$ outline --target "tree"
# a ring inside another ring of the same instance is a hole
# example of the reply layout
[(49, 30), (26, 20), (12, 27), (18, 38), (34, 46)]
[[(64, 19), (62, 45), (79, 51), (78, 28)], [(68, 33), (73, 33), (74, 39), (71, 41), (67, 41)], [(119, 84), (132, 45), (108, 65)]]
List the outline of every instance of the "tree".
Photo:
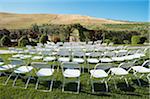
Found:
[(39, 32), (39, 26), (37, 24), (33, 24), (32, 26), (32, 30), (35, 32)]
[(27, 37), (28, 36), (22, 36), (18, 41), (18, 45), (19, 47), (23, 47), (27, 45), (29, 45), (29, 41)]
[(139, 44), (140, 42), (140, 38), (142, 37), (138, 36), (132, 36), (131, 41), (131, 42), (134, 46), (134, 44)]
[(7, 46), (11, 45), (11, 41), (9, 37), (5, 35), (5, 36), (2, 37), (0, 41), (2, 47), (3, 46)]
[(44, 34), (40, 37), (39, 42), (43, 44), (47, 42), (48, 40), (48, 36), (45, 34)]

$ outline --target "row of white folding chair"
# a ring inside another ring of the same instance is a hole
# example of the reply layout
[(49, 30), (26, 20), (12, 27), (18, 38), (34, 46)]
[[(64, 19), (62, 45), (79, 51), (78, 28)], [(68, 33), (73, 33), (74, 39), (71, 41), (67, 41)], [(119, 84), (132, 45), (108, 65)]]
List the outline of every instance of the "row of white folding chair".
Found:
[[(115, 85), (115, 89), (116, 87), (117, 89), (116, 84), (114, 77), (115, 76), (119, 76), (120, 79), (124, 78), (128, 88), (128, 82), (126, 76), (127, 74), (128, 76), (129, 72), (131, 69), (134, 70), (134, 75), (138, 81), (139, 83), (139, 85), (141, 85), (140, 80), (138, 78), (144, 77), (143, 76), (143, 73), (150, 73), (150, 69), (144, 67), (145, 65), (149, 65), (150, 64), (150, 60), (146, 60), (142, 65), (142, 66), (133, 66), (133, 63), (135, 62), (129, 63), (122, 63), (116, 68), (111, 68), (110, 67), (114, 65), (110, 64), (107, 64), (105, 67), (103, 63), (99, 64), (96, 65), (94, 69), (95, 70), (90, 70), (91, 76), (92, 92), (94, 92), (94, 84), (93, 86), (94, 81), (92, 81), (92, 77), (98, 78), (102, 78), (103, 79), (102, 82), (105, 82), (106, 88), (107, 92), (108, 91), (108, 87), (107, 82), (108, 81), (111, 79), (113, 79)], [(54, 71), (53, 67), (51, 67), (46, 63), (34, 62), (36, 63), (31, 63), (31, 66), (24, 66), (23, 64), (24, 64), (23, 61), (15, 59), (10, 65), (6, 65), (2, 67), (4, 68), (9, 67), (13, 67), (7, 69), (11, 69), (17, 66), (22, 65), (22, 66), (16, 69), (14, 69), (13, 73), (11, 73), (5, 83), (5, 86), (8, 82), (8, 81), (10, 78), (14, 73), (17, 74), (15, 79), (13, 83), (13, 86), (15, 86), (16, 81), (19, 76), (23, 73), (23, 74), (29, 72), (34, 68), (40, 68), (40, 70), (36, 73), (38, 77), (39, 76), (53, 76), (51, 75), (55, 72)], [(64, 91), (65, 82), (66, 78), (73, 77), (73, 78), (77, 78), (78, 87), (77, 88), (77, 93), (79, 93), (80, 82), (79, 78), (80, 76), (81, 68), (78, 63), (74, 62), (65, 62), (61, 64), (62, 68), (62, 71), (64, 78), (63, 86), (62, 91)], [(111, 75), (108, 79), (105, 78), (109, 76), (108, 75), (103, 69), (108, 69), (109, 67), (111, 69), (107, 72), (112, 74)], [(29, 82), (31, 78), (31, 76), (29, 76), (27, 81), (26, 84), (25, 88), (27, 88)], [(39, 79), (38, 78), (35, 89), (37, 89), (39, 81)], [(135, 74), (140, 73), (142, 73), (142, 75), (139, 77)], [(125, 67), (130, 68), (127, 72), (125, 69), (122, 68), (127, 68)], [(50, 92), (52, 89), (52, 85), (50, 85)], [(53, 84), (53, 78), (51, 81), (51, 84)]]
[[(6, 68), (8, 65), (8, 68), (4, 70), (3, 71), (4, 71), (8, 70), (13, 69), (12, 73), (10, 74), (4, 84), (5, 86), (8, 83), (9, 79), (13, 76), (15, 76), (15, 78), (12, 85), (14, 87), (18, 78), (19, 77), (23, 78), (25, 77), (21, 75), (24, 74), (28, 73), (29, 75), (27, 76), (27, 80), (25, 84), (25, 88), (24, 86), (25, 90), (28, 86), (29, 82), (33, 77), (31, 73), (31, 72), (34, 68), (34, 71), (36, 75), (37, 78), (38, 76), (35, 88), (36, 90), (38, 87), (38, 85), (40, 81), (41, 76), (42, 77), (51, 77), (53, 75), (54, 71), (54, 66), (52, 65), (47, 64), (49, 63), (43, 62), (33, 62), (32, 61), (31, 66), (26, 65), (23, 60), (16, 60), (16, 59), (12, 61), (11, 64), (6, 65), (2, 66), (2, 68)], [(52, 77), (50, 85), (50, 88), (47, 90), (42, 90), (45, 91), (50, 91), (52, 90), (53, 82), (53, 77)], [(16, 66), (20, 66), (16, 68), (15, 68)], [(47, 80), (50, 81), (50, 79)], [(13, 68), (12, 66), (13, 64)], [(1, 71), (3, 70), (0, 70)]]
[[(113, 80), (115, 87), (116, 88), (117, 88), (115, 79), (116, 77), (121, 79), (125, 78), (124, 79), (126, 83), (127, 87), (129, 87), (128, 79), (128, 75), (131, 70), (135, 71), (134, 72), (133, 74), (136, 78), (139, 84), (139, 86), (141, 86), (141, 82), (140, 82), (139, 78), (144, 77), (142, 76), (146, 75), (149, 83), (149, 79), (150, 69), (145, 67), (145, 66), (150, 64), (150, 60), (145, 61), (141, 66), (134, 66), (135, 61), (133, 62), (126, 63), (122, 63), (117, 67), (111, 67), (113, 66), (112, 64), (104, 63), (97, 64), (93, 70), (90, 70), (91, 76), (92, 92), (94, 92), (94, 83), (98, 81), (93, 81), (93, 78), (101, 79), (101, 82), (104, 82), (106, 87), (106, 91), (108, 91), (108, 86), (107, 82), (111, 79)], [(106, 73), (105, 70), (108, 69), (110, 70)], [(137, 76), (138, 72), (140, 75), (141, 76)], [(111, 73), (111, 76), (107, 75), (110, 73)]]

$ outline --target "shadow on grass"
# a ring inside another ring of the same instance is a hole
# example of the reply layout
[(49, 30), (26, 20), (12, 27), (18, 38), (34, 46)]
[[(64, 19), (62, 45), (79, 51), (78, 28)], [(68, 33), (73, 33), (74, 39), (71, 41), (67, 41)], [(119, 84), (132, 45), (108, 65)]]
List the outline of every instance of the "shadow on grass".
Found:
[[(140, 87), (148, 87), (149, 85), (148, 81), (146, 81), (142, 79), (140, 79), (141, 84), (142, 86)], [(138, 86), (139, 86), (139, 84), (137, 80), (135, 79), (131, 81)]]
[[(65, 88), (64, 89), (65, 91), (68, 91), (68, 92), (77, 92), (77, 86), (79, 85), (77, 83), (71, 82), (70, 83), (67, 83), (65, 84)], [(81, 86), (80, 86), (81, 87)], [(80, 89), (81, 89), (81, 88)]]
[(134, 92), (136, 89), (130, 85), (129, 86), (128, 88), (125, 82), (122, 82), (117, 84), (117, 88), (124, 92)]
[(102, 96), (111, 97), (111, 94), (108, 92), (106, 92), (105, 84), (101, 83), (94, 83), (95, 92), (93, 93), (92, 94), (92, 90), (91, 88), (90, 92), (82, 90), (83, 88), (81, 84), (81, 93), (85, 93), (91, 95), (98, 96)]
[(117, 84), (117, 89), (121, 90), (120, 91), (116, 93), (118, 94), (125, 95), (138, 96), (138, 97), (143, 96), (138, 93), (134, 91), (136, 90), (136, 89), (130, 85), (128, 86), (130, 87), (127, 87), (125, 82), (122, 82)]

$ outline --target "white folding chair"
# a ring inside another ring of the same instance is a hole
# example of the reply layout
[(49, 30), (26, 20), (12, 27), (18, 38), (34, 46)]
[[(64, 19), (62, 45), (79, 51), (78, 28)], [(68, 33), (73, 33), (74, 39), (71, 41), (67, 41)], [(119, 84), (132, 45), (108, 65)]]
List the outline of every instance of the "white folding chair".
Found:
[(92, 64), (96, 64), (99, 63), (99, 58), (101, 55), (101, 53), (99, 52), (91, 52), (88, 57), (87, 60), (88, 68), (88, 72), (90, 70), (90, 66), (88, 65)]
[(128, 87), (129, 87), (128, 78), (129, 71), (125, 69), (123, 69), (127, 67), (128, 68), (132, 66), (133, 66), (134, 62), (130, 62), (129, 64), (129, 62), (127, 63), (123, 62), (125, 63), (120, 63), (118, 66), (118, 67), (109, 68), (111, 69), (107, 72), (111, 74), (111, 79), (112, 79), (114, 83), (115, 89), (117, 89), (116, 81), (115, 80), (119, 78), (120, 80), (123, 79), (124, 79), (127, 86)]
[[(150, 67), (149, 69), (150, 64), (150, 60), (147, 60), (145, 61), (144, 62), (141, 66), (133, 66), (128, 70), (131, 71), (132, 69), (133, 73), (133, 74), (136, 78), (139, 84), (140, 87), (141, 85), (140, 79), (144, 76), (147, 75), (147, 77), (150, 72)], [(147, 65), (148, 67), (149, 68), (146, 67)], [(148, 80), (149, 80), (149, 79), (148, 78)]]
[(46, 62), (52, 62), (56, 61), (56, 57), (53, 53), (51, 49), (50, 51), (43, 51), (42, 53), (43, 57), (43, 61)]
[(58, 62), (69, 62), (71, 59), (71, 52), (68, 50), (60, 50), (58, 53), (59, 59), (58, 57)]
[[(97, 82), (105, 83), (106, 90), (108, 93), (108, 83), (107, 85), (108, 79), (109, 81), (108, 75), (105, 70), (109, 70), (107, 69), (111, 68), (112, 65), (109, 63), (100, 63), (96, 64), (94, 69), (90, 70), (90, 74), (91, 74), (90, 78), (92, 87), (92, 92), (94, 93), (95, 92), (94, 83), (99, 83)], [(96, 79), (98, 80), (95, 80)]]
[[(34, 68), (32, 66), (22, 66), (14, 70), (13, 72), (16, 77), (15, 77), (15, 79), (14, 78), (13, 85), (12, 85), (14, 87), (16, 83), (16, 81), (17, 81), (18, 77), (24, 78), (24, 76), (22, 76), (21, 74), (27, 74), (27, 73), (30, 73), (32, 70)], [(27, 81), (25, 85), (25, 90), (27, 87), (31, 77), (31, 74), (29, 76), (27, 76)], [(26, 77), (26, 76), (25, 77)]]
[(9, 64), (2, 66), (1, 65), (1, 70), (5, 71), (10, 70), (12, 72), (8, 77), (4, 84), (5, 86), (7, 84), (10, 78), (14, 75), (14, 71), (16, 67), (20, 66), (25, 65), (25, 62), (23, 60), (17, 59), (12, 59), (10, 64)]
[(84, 66), (86, 61), (85, 60), (85, 53), (82, 51), (83, 52), (79, 51), (81, 52), (75, 51), (74, 50), (73, 54), (72, 58), (73, 56), (72, 61), (72, 62), (76, 62), (83, 65), (82, 66), (83, 72), (84, 70)]
[(42, 91), (46, 91), (44, 92), (51, 91), (52, 91), (53, 82), (54, 78), (53, 76), (54, 72), (54, 68), (53, 65), (51, 65), (46, 62), (33, 62), (32, 61), (31, 66), (33, 66), (36, 74), (37, 79), (35, 89), (38, 89), (39, 83), (42, 81), (50, 81), (49, 88), (48, 90), (40, 90)]
[(114, 61), (110, 58), (112, 57), (116, 54), (113, 52), (104, 52), (103, 56), (102, 54), (101, 57), (99, 59), (101, 63), (110, 63)]
[[(66, 91), (64, 90), (65, 86), (65, 83), (69, 82), (67, 83), (72, 82), (76, 82), (78, 84), (77, 88), (77, 92), (75, 93), (79, 93), (80, 85), (80, 80), (81, 68), (78, 63), (74, 62), (63, 62), (61, 65), (62, 68), (63, 80), (62, 92)], [(77, 80), (72, 80), (68, 78), (73, 78)]]

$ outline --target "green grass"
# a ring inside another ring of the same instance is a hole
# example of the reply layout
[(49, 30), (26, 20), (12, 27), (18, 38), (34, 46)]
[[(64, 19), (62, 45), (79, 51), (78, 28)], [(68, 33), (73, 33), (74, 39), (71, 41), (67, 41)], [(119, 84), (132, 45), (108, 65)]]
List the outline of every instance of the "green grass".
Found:
[[(18, 87), (13, 87), (12, 86), (13, 79), (10, 79), (9, 83), (5, 86), (4, 85), (0, 85), (0, 99), (113, 99), (111, 98), (116, 99), (149, 99), (149, 89), (148, 84), (146, 78), (143, 78), (142, 81), (142, 87), (138, 86), (138, 84), (134, 77), (133, 77), (131, 73), (129, 76), (133, 78), (130, 80), (129, 79), (130, 85), (129, 89), (128, 87), (127, 89), (125, 82), (121, 80), (117, 80), (118, 84), (117, 83), (118, 89), (115, 89), (113, 84), (112, 81), (110, 81), (108, 82), (109, 86), (109, 92), (105, 92), (105, 88), (103, 84), (95, 84), (96, 88), (94, 89), (98, 90), (97, 93), (92, 93), (91, 88), (90, 79), (90, 74), (87, 72), (81, 74), (81, 87), (80, 92), (79, 94), (69, 93), (62, 93), (61, 90), (63, 79), (62, 74), (60, 69), (59, 72), (56, 72), (56, 69), (54, 75), (55, 80), (52, 92), (45, 92), (39, 91), (34, 89), (36, 81), (32, 80), (27, 89), (23, 89)], [(17, 82), (16, 86), (24, 86), (25, 82), (25, 80), (19, 78), (17, 81)], [(76, 85), (74, 84), (68, 84), (66, 87), (67, 90), (72, 89), (74, 89)], [(43, 81), (39, 88), (42, 89), (46, 89), (47, 87), (47, 83)], [(11, 55), (0, 55), (0, 57), (2, 57), (8, 64), (8, 57), (11, 57)], [(1, 84), (5, 81), (7, 77), (5, 76), (0, 76), (0, 82)], [(143, 61), (139, 62), (142, 63)], [(93, 66), (91, 65), (90, 65), (91, 67)]]

